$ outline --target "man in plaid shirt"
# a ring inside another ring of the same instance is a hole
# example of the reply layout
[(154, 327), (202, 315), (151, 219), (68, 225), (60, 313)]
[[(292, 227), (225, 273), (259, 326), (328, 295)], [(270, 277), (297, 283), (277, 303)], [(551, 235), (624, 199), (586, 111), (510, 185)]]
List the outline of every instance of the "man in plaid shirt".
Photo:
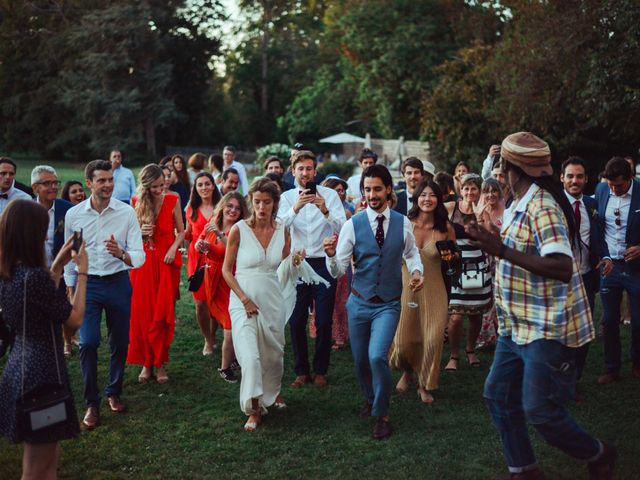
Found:
[(493, 364), (485, 385), (484, 396), (494, 422), (500, 433), (511, 479), (543, 479), (544, 475), (538, 467), (527, 432), (527, 423), (532, 424), (547, 442), (575, 458), (587, 462), (591, 479), (611, 479), (616, 452), (614, 448), (599, 441), (583, 430), (567, 412), (564, 405), (574, 393), (576, 376), (575, 350), (594, 338), (591, 313), (577, 263), (572, 254), (572, 240), (577, 241), (573, 211), (560, 185), (553, 182), (550, 151), (546, 142), (527, 131), (509, 135), (502, 143), (502, 164), (514, 197), (513, 203), (504, 213), (502, 232), (474, 224), (467, 227), (468, 233), (484, 251), (497, 257), (495, 296), (499, 325), (499, 336)]

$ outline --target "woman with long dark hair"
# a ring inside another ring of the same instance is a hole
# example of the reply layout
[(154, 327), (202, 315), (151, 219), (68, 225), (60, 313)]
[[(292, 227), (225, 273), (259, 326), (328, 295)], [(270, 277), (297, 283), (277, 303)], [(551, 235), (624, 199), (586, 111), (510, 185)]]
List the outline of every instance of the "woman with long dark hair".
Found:
[[(57, 468), (60, 451), (60, 441), (78, 437), (79, 425), (73, 402), (67, 405), (67, 419), (35, 431), (28, 429), (18, 417), (17, 403), (25, 393), (33, 392), (53, 383), (62, 384), (71, 394), (68, 375), (63, 353), (61, 325), (65, 325), (76, 329), (80, 327), (84, 317), (88, 268), (88, 260), (84, 243), (77, 252), (72, 252), (72, 239), (66, 242), (51, 265), (50, 271), (46, 269), (44, 246), (49, 223), (48, 211), (38, 203), (28, 200), (15, 200), (8, 205), (0, 219), (0, 290), (3, 320), (16, 332), (14, 344), (0, 380), (0, 433), (14, 443), (24, 442), (23, 465), (23, 479), (53, 479), (57, 477)], [(58, 287), (65, 266), (73, 258), (79, 272), (72, 304)]]
[[(443, 344), (444, 331), (447, 324), (447, 288), (442, 275), (441, 266), (442, 257), (436, 245), (437, 242), (447, 240), (455, 242), (455, 234), (444, 206), (442, 192), (435, 182), (425, 179), (419, 183), (414, 192), (413, 206), (408, 213), (408, 217), (412, 224), (417, 246), (419, 250), (424, 269), (425, 281), (430, 287), (415, 293), (408, 289), (403, 289), (401, 301), (401, 315), (389, 356), (391, 368), (402, 369), (403, 374), (395, 389), (402, 393), (408, 390), (414, 371), (418, 377), (418, 393), (423, 403), (431, 404), (435, 400), (430, 392), (438, 388), (438, 382)], [(410, 277), (405, 264), (402, 271), (403, 277), (403, 285), (409, 285)]]
[[(170, 163), (173, 168), (173, 182), (170, 189), (179, 195), (182, 213), (184, 212), (187, 205), (188, 205), (190, 197), (191, 186), (187, 169), (187, 165), (184, 159), (181, 155), (174, 155), (171, 159)], [(183, 214), (183, 220), (185, 219)]]
[(156, 381), (161, 384), (167, 382), (168, 378), (165, 367), (169, 359), (169, 349), (174, 337), (175, 323), (175, 303), (178, 290), (179, 274), (182, 263), (182, 258), (178, 251), (184, 237), (184, 228), (179, 200), (176, 196), (164, 193), (165, 180), (162, 168), (154, 163), (144, 167), (139, 174), (137, 191), (132, 201), (144, 240), (145, 262), (141, 267), (132, 269), (130, 273), (132, 289), (130, 325), (130, 341), (126, 363), (144, 366), (137, 379), (141, 383), (149, 382), (155, 367)]
[[(215, 207), (221, 198), (220, 193), (215, 184), (212, 175), (207, 172), (202, 172), (196, 176), (189, 203), (186, 212), (187, 225), (184, 239), (190, 242), (188, 249), (187, 272), (188, 276), (192, 276), (198, 265), (201, 254), (195, 248), (196, 241), (200, 236), (205, 227), (213, 216)], [(201, 354), (207, 356), (212, 355), (215, 347), (215, 339), (216, 323), (209, 314), (204, 282), (198, 291), (192, 293), (195, 305), (196, 318), (204, 338), (204, 346)]]
[(78, 181), (74, 180), (70, 180), (65, 183), (62, 190), (61, 194), (61, 198), (68, 201), (74, 205), (76, 205), (86, 199), (86, 195), (82, 183)]

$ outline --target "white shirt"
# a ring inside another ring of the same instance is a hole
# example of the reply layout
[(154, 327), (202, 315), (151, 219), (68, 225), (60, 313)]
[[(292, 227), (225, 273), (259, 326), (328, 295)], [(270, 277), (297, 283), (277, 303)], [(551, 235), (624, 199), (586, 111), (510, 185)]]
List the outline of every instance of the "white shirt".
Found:
[(591, 269), (589, 258), (590, 234), (590, 219), (585, 205), (582, 199), (583, 195), (578, 199), (574, 197), (565, 190), (565, 194), (571, 205), (572, 210), (575, 211), (575, 203), (579, 201), (580, 207), (580, 214), (581, 218), (579, 231), (580, 243), (579, 248), (574, 247), (574, 256), (579, 263), (580, 273), (582, 275), (588, 273)]
[(7, 205), (13, 200), (18, 199), (32, 200), (31, 196), (21, 190), (15, 188), (15, 180), (14, 183), (11, 187), (7, 192), (2, 192), (2, 194), (7, 194), (7, 198), (0, 198), (0, 214), (2, 214)]
[[(344, 225), (340, 232), (335, 256), (326, 258), (326, 264), (329, 272), (335, 279), (344, 274), (352, 259), (355, 242), (355, 232), (353, 224), (353, 219), (349, 219)], [(416, 271), (423, 275), (423, 267), (419, 252), (416, 246), (415, 239), (413, 232), (413, 227), (409, 219), (403, 215), (403, 237), (404, 241), (403, 252), (403, 257), (407, 265), (408, 270), (412, 273)], [(377, 216), (384, 215), (383, 227), (385, 240), (386, 239), (389, 227), (391, 211), (388, 207), (381, 213), (379, 213), (367, 206), (366, 213), (374, 236), (378, 226)]]
[[(605, 241), (607, 245), (611, 259), (624, 259), (624, 252), (627, 248), (626, 241), (626, 234), (627, 224), (631, 202), (633, 186), (635, 186), (632, 181), (628, 192), (620, 196), (614, 195), (610, 190), (610, 197), (605, 212)], [(620, 226), (615, 224), (615, 218), (620, 218)], [(620, 214), (618, 217), (614, 213), (617, 208)]]
[(55, 201), (54, 201), (51, 208), (48, 211), (49, 221), (47, 233), (47, 237), (45, 241), (45, 250), (47, 261), (47, 266), (51, 266), (53, 261), (53, 249), (55, 230), (56, 226), (54, 225), (55, 219)]
[(247, 177), (246, 170), (243, 164), (239, 162), (234, 160), (229, 166), (223, 164), (223, 171), (229, 168), (233, 168), (238, 171), (239, 177), (240, 183), (239, 181), (239, 186), (237, 190), (243, 195), (247, 196), (249, 189), (249, 185)]
[(291, 239), (291, 251), (296, 251), (302, 249), (306, 250), (306, 256), (310, 258), (321, 258), (325, 256), (323, 245), (324, 238), (339, 233), (346, 220), (344, 208), (338, 195), (334, 190), (320, 185), (317, 186), (317, 191), (324, 199), (328, 213), (326, 217), (315, 204), (310, 203), (306, 205), (296, 214), (293, 208), (298, 199), (300, 187), (296, 181), (295, 188), (282, 193), (278, 213), (278, 218), (284, 225), (290, 229)]
[[(107, 207), (100, 213), (91, 207), (91, 197), (66, 211), (65, 220), (65, 240), (72, 236), (74, 231), (82, 230), (89, 262), (89, 274), (102, 276), (114, 274), (121, 271), (142, 266), (145, 260), (141, 231), (133, 208), (126, 204), (112, 197)], [(113, 256), (106, 249), (105, 242), (113, 235), (118, 243), (130, 256), (132, 267), (130, 267), (120, 259)], [(75, 286), (77, 273), (74, 262), (69, 262), (65, 267), (65, 281), (68, 286)]]
[(113, 169), (114, 188), (112, 196), (118, 200), (129, 203), (132, 197), (135, 193), (136, 187), (135, 177), (130, 169), (120, 166), (120, 167)]

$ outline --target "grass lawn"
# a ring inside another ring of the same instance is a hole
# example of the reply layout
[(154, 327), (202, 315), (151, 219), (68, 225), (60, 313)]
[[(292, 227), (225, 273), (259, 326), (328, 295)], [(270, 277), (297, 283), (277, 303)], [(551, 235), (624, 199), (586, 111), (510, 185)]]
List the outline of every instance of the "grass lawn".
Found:
[[(372, 423), (356, 416), (363, 402), (356, 383), (349, 349), (333, 353), (328, 387), (324, 389), (309, 387), (297, 390), (287, 387), (294, 377), (290, 343), (286, 348), (283, 394), (290, 408), (286, 412), (271, 412), (258, 432), (248, 433), (241, 430), (246, 417), (240, 412), (238, 398), (239, 384), (231, 385), (219, 378), (215, 369), (220, 363), (219, 349), (211, 359), (201, 356), (202, 340), (194, 318), (193, 304), (183, 285), (182, 297), (177, 306), (178, 322), (168, 370), (170, 381), (167, 385), (137, 385), (138, 367), (127, 367), (123, 398), (129, 408), (125, 414), (116, 415), (102, 408), (102, 426), (92, 432), (83, 432), (78, 440), (63, 443), (59, 478), (91, 479), (220, 478), (373, 478), (486, 479), (499, 478), (506, 473), (498, 435), (491, 422), (481, 396), (483, 383), (492, 359), (490, 354), (481, 354), (482, 368), (472, 370), (463, 360), (459, 372), (443, 372), (434, 406), (423, 406), (413, 389), (403, 396), (393, 394), (391, 412), (395, 434), (383, 443), (371, 440)], [(619, 450), (618, 479), (638, 478), (640, 463), (638, 434), (640, 423), (633, 407), (640, 397), (640, 381), (631, 379), (628, 355), (624, 355), (623, 382), (607, 387), (599, 387), (594, 383), (603, 366), (601, 341), (595, 341), (591, 348), (581, 387), (587, 402), (568, 406), (572, 413), (585, 428), (605, 440), (615, 443)], [(549, 479), (571, 480), (586, 478), (586, 467), (545, 444), (536, 433), (531, 433), (538, 458)], [(22, 448), (0, 438), (0, 479), (16, 479), (20, 477)], [(77, 351), (68, 363), (79, 415), (83, 414), (81, 376)], [(105, 385), (108, 350), (105, 327), (100, 355), (100, 385)], [(82, 177), (78, 168), (59, 168), (61, 180)], [(19, 161), (19, 178), (25, 179), (35, 163)], [(629, 338), (629, 327), (623, 327), (625, 351)]]

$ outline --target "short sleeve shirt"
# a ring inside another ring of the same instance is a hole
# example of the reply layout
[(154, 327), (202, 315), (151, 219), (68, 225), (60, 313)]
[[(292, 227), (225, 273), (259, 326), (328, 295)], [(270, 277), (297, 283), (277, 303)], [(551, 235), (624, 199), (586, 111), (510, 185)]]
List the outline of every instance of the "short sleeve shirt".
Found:
[(500, 336), (510, 336), (516, 344), (524, 345), (540, 339), (555, 340), (569, 347), (578, 347), (591, 341), (594, 337), (592, 317), (578, 265), (573, 255), (567, 226), (560, 207), (551, 194), (533, 183), (529, 190), (520, 201), (514, 203), (505, 213), (502, 231), (502, 239), (506, 246), (530, 255), (544, 256), (552, 254), (563, 254), (573, 258), (573, 273), (569, 283), (534, 274), (504, 259), (498, 261), (496, 269), (496, 306)]

